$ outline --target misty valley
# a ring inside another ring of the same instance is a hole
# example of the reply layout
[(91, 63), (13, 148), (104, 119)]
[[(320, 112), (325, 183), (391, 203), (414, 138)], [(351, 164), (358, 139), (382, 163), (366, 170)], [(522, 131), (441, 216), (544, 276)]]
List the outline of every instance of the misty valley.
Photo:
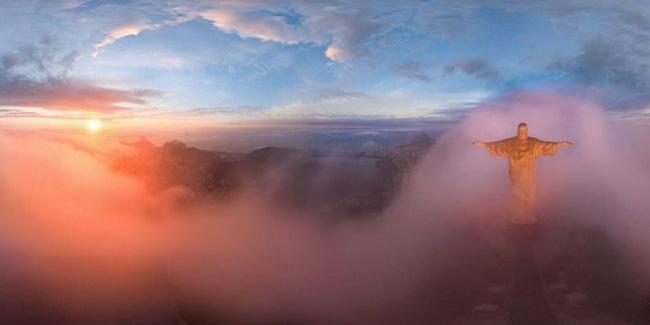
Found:
[(625, 0), (515, 1), (445, 0), (0, 0), (0, 325), (650, 325), (650, 2)]
[[(645, 193), (648, 155), (628, 145), (610, 145), (603, 137), (610, 133), (631, 140), (644, 130), (622, 129), (588, 102), (552, 94), (528, 94), (506, 100), (494, 107), (475, 112), (456, 126), (440, 131), (412, 128), (407, 131), (351, 130), (325, 146), (320, 132), (295, 147), (262, 145), (249, 151), (221, 151), (196, 147), (175, 140), (156, 144), (145, 138), (85, 138), (72, 135), (8, 133), (1, 137), (2, 156), (8, 158), (2, 171), (4, 220), (2, 250), (6, 263), (2, 295), (3, 317), (11, 323), (236, 324), (406, 323), (411, 324), (512, 324), (513, 319), (542, 323), (644, 324), (648, 319), (648, 290), (644, 224), (647, 201), (630, 194), (618, 197), (624, 187), (635, 193)], [(557, 131), (583, 145), (553, 159), (540, 159), (537, 211), (540, 221), (531, 234), (508, 221), (509, 202), (507, 173), (503, 160), (484, 155), (471, 146), (471, 137), (496, 134), (519, 119), (516, 109), (533, 122), (535, 132)], [(568, 108), (594, 124), (561, 130)], [(604, 166), (622, 163), (628, 167), (603, 175)], [(492, 116), (500, 116), (501, 122), (480, 128)], [(605, 133), (591, 132), (593, 125)]]

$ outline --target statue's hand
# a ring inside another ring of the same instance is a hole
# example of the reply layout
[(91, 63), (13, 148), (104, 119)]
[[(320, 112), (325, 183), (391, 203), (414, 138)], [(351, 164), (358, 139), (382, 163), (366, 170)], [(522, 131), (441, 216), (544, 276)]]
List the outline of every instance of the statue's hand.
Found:
[(573, 142), (569, 141), (563, 141), (559, 143), (559, 147), (562, 148), (567, 148), (572, 146), (573, 144)]
[(473, 141), (472, 144), (474, 147), (481, 148), (486, 147), (486, 143), (481, 141)]

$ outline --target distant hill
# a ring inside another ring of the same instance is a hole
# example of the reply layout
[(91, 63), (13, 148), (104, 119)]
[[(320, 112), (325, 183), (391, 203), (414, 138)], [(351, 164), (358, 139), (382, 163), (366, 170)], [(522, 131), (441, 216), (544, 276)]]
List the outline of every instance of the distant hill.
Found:
[(379, 211), (388, 204), (405, 176), (429, 150), (435, 139), (421, 132), (407, 142), (384, 150), (372, 150), (368, 152), (326, 153), (314, 150), (310, 151), (287, 147), (265, 146), (246, 153), (229, 153), (203, 150), (174, 140), (157, 147), (146, 139), (124, 144), (131, 149), (129, 154), (122, 155), (113, 162), (115, 169), (142, 179), (151, 191), (160, 191), (176, 186), (185, 187), (200, 197), (210, 197), (217, 200), (225, 200), (247, 187), (270, 194), (275, 202), (289, 208), (308, 209), (324, 213), (362, 215)]

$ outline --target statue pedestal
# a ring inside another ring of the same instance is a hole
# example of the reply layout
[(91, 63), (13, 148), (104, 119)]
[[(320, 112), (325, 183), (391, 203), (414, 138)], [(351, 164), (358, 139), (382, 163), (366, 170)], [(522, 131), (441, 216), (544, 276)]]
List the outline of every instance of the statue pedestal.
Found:
[(510, 325), (549, 325), (558, 324), (557, 318), (554, 316), (549, 304), (544, 290), (542, 278), (536, 263), (535, 258), (534, 244), (536, 243), (539, 236), (539, 224), (510, 224), (508, 229), (513, 249), (513, 286), (510, 297), (508, 323)]

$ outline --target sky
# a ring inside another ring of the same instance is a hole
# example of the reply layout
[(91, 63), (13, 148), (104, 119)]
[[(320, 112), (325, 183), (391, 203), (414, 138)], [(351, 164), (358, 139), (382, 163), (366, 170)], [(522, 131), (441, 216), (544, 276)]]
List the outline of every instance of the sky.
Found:
[(215, 125), (232, 121), (295, 120), (425, 120), (454, 122), (482, 103), (522, 90), (543, 89), (582, 95), (602, 101), (612, 116), (646, 122), (650, 113), (650, 7), (638, 1), (563, 0), (539, 1), (381, 1), (316, 0), (312, 1), (248, 0), (47, 0), (0, 1), (0, 125), (22, 127), (52, 126), (92, 116), (137, 127), (193, 121), (201, 125)]

